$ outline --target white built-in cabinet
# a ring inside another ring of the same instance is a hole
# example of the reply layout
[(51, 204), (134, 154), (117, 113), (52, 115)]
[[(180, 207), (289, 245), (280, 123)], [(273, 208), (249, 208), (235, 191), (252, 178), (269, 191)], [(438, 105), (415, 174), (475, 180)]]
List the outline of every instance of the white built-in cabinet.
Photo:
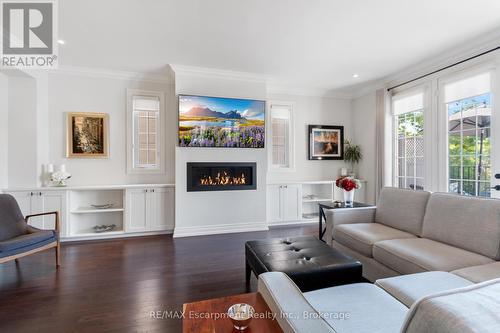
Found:
[(174, 229), (174, 211), (175, 207), (174, 202), (174, 191), (167, 188), (143, 188), (139, 189), (126, 189), (126, 201), (128, 208), (126, 212), (126, 221), (125, 232), (138, 232), (162, 230)]
[(278, 223), (286, 221), (296, 221), (301, 220), (301, 207), (300, 203), (301, 197), (301, 189), (299, 184), (277, 184), (268, 186), (268, 223)]
[[(67, 196), (66, 191), (48, 191), (35, 190), (31, 191), (18, 191), (10, 193), (15, 197), (24, 216), (46, 212), (59, 211), (61, 230), (61, 235), (65, 235), (66, 231), (65, 224)], [(55, 215), (49, 215), (47, 216), (43, 216), (31, 218), (29, 220), (29, 224), (37, 228), (44, 229), (54, 229), (55, 225)]]
[[(60, 215), (61, 237), (63, 241), (121, 237), (170, 232), (174, 230), (175, 207), (174, 186), (168, 184), (154, 185), (93, 186), (83, 187), (49, 188), (25, 189), (11, 189), (3, 191), (15, 197), (24, 215), (55, 211), (59, 211)], [(41, 229), (54, 229), (54, 215), (44, 217), (37, 217), (30, 220), (30, 224)], [(114, 230), (101, 233), (97, 233), (94, 226), (115, 225)], [(94, 206), (107, 204), (111, 206), (101, 209)]]
[[(314, 223), (318, 223), (319, 213), (318, 202), (324, 201), (343, 200), (343, 195), (342, 190), (335, 188), (335, 181), (305, 181), (303, 182), (288, 182), (272, 184), (268, 184), (267, 189), (267, 221), (269, 225), (279, 225), (309, 222)], [(356, 191), (355, 200), (359, 202), (365, 202), (366, 181), (361, 180), (362, 188)]]

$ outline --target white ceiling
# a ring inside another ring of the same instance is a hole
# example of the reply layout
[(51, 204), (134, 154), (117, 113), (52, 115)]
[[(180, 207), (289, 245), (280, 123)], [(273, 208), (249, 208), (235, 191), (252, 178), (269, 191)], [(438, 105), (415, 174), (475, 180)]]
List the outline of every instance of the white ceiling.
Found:
[[(420, 61), (430, 58), (476, 37), (500, 28), (500, 0), (249, 0), (61, 0), (59, 4), (59, 37), (67, 42), (60, 48), (60, 65), (147, 72), (164, 72), (169, 63), (264, 74), (276, 80), (292, 85), (319, 87), (333, 89), (369, 81), (389, 75)], [(352, 78), (353, 72), (361, 76), (357, 79)]]

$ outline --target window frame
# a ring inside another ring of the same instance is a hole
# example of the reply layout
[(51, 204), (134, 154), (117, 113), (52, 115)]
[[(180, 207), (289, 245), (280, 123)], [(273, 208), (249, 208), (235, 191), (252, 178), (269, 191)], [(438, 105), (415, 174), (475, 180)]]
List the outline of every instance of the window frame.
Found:
[[(438, 167), (439, 181), (436, 190), (448, 193), (454, 193), (449, 191), (449, 141), (449, 124), (447, 104), (445, 101), (445, 85), (484, 73), (489, 72), (491, 76), (490, 87), (492, 114), (495, 107), (494, 97), (497, 92), (496, 76), (500, 64), (488, 61), (486, 63), (461, 69), (448, 74), (441, 76), (436, 79), (437, 101), (437, 105), (436, 109), (438, 121), (437, 133), (439, 145), (438, 162)], [(493, 145), (495, 140), (493, 131), (492, 130), (490, 139)], [(495, 152), (492, 150), (490, 157), (492, 164)]]
[[(391, 165), (392, 169), (391, 176), (391, 180), (392, 186), (399, 188), (398, 161), (398, 130), (397, 115), (395, 114), (394, 105), (395, 100), (400, 99), (421, 93), (423, 94), (423, 108), (421, 109), (424, 121), (423, 126), (423, 164), (422, 177), (414, 177), (423, 179), (423, 190), (429, 190), (432, 185), (432, 157), (433, 153), (432, 132), (432, 117), (430, 105), (430, 93), (431, 89), (429, 84), (415, 84), (406, 88), (394, 89), (390, 96), (390, 115), (391, 131), (390, 131), (392, 147)], [(411, 112), (419, 111), (418, 109)]]
[[(132, 89), (127, 89), (127, 158), (127, 174), (165, 174), (165, 132), (166, 126), (165, 122), (166, 118), (165, 105), (165, 93), (161, 91), (156, 91)], [(134, 138), (137, 133), (133, 133), (134, 129), (134, 119), (133, 98), (136, 96), (145, 96), (159, 99), (159, 108), (157, 124), (156, 142), (157, 152), (157, 167), (146, 168), (134, 166)]]
[[(287, 101), (267, 101), (267, 121), (269, 125), (265, 127), (267, 127), (267, 132), (268, 158), (268, 171), (272, 173), (289, 172), (293, 172), (296, 170), (295, 167), (295, 114), (294, 116), (295, 103)], [(280, 166), (273, 164), (273, 155), (274, 151), (273, 146), (273, 133), (272, 118), (273, 120), (272, 111), (272, 106), (277, 107), (283, 107), (289, 109), (290, 115), (288, 127), (288, 167)]]

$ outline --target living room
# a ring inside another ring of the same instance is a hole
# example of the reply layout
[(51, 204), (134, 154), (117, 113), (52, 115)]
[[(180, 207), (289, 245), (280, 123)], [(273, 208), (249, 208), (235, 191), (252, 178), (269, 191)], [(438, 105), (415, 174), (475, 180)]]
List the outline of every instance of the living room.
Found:
[(0, 331), (14, 332), (500, 332), (500, 117), (496, 117), (495, 95), (500, 93), (500, 4), (495, 1), (314, 1), (162, 1), (2, 0), (1, 5), (0, 130)]

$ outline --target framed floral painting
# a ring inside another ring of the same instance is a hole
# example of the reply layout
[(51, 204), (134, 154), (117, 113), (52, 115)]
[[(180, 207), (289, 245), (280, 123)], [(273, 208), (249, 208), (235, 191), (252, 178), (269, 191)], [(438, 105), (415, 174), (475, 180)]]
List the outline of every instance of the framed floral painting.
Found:
[(109, 153), (108, 114), (104, 113), (67, 113), (67, 157), (72, 158), (108, 158)]

